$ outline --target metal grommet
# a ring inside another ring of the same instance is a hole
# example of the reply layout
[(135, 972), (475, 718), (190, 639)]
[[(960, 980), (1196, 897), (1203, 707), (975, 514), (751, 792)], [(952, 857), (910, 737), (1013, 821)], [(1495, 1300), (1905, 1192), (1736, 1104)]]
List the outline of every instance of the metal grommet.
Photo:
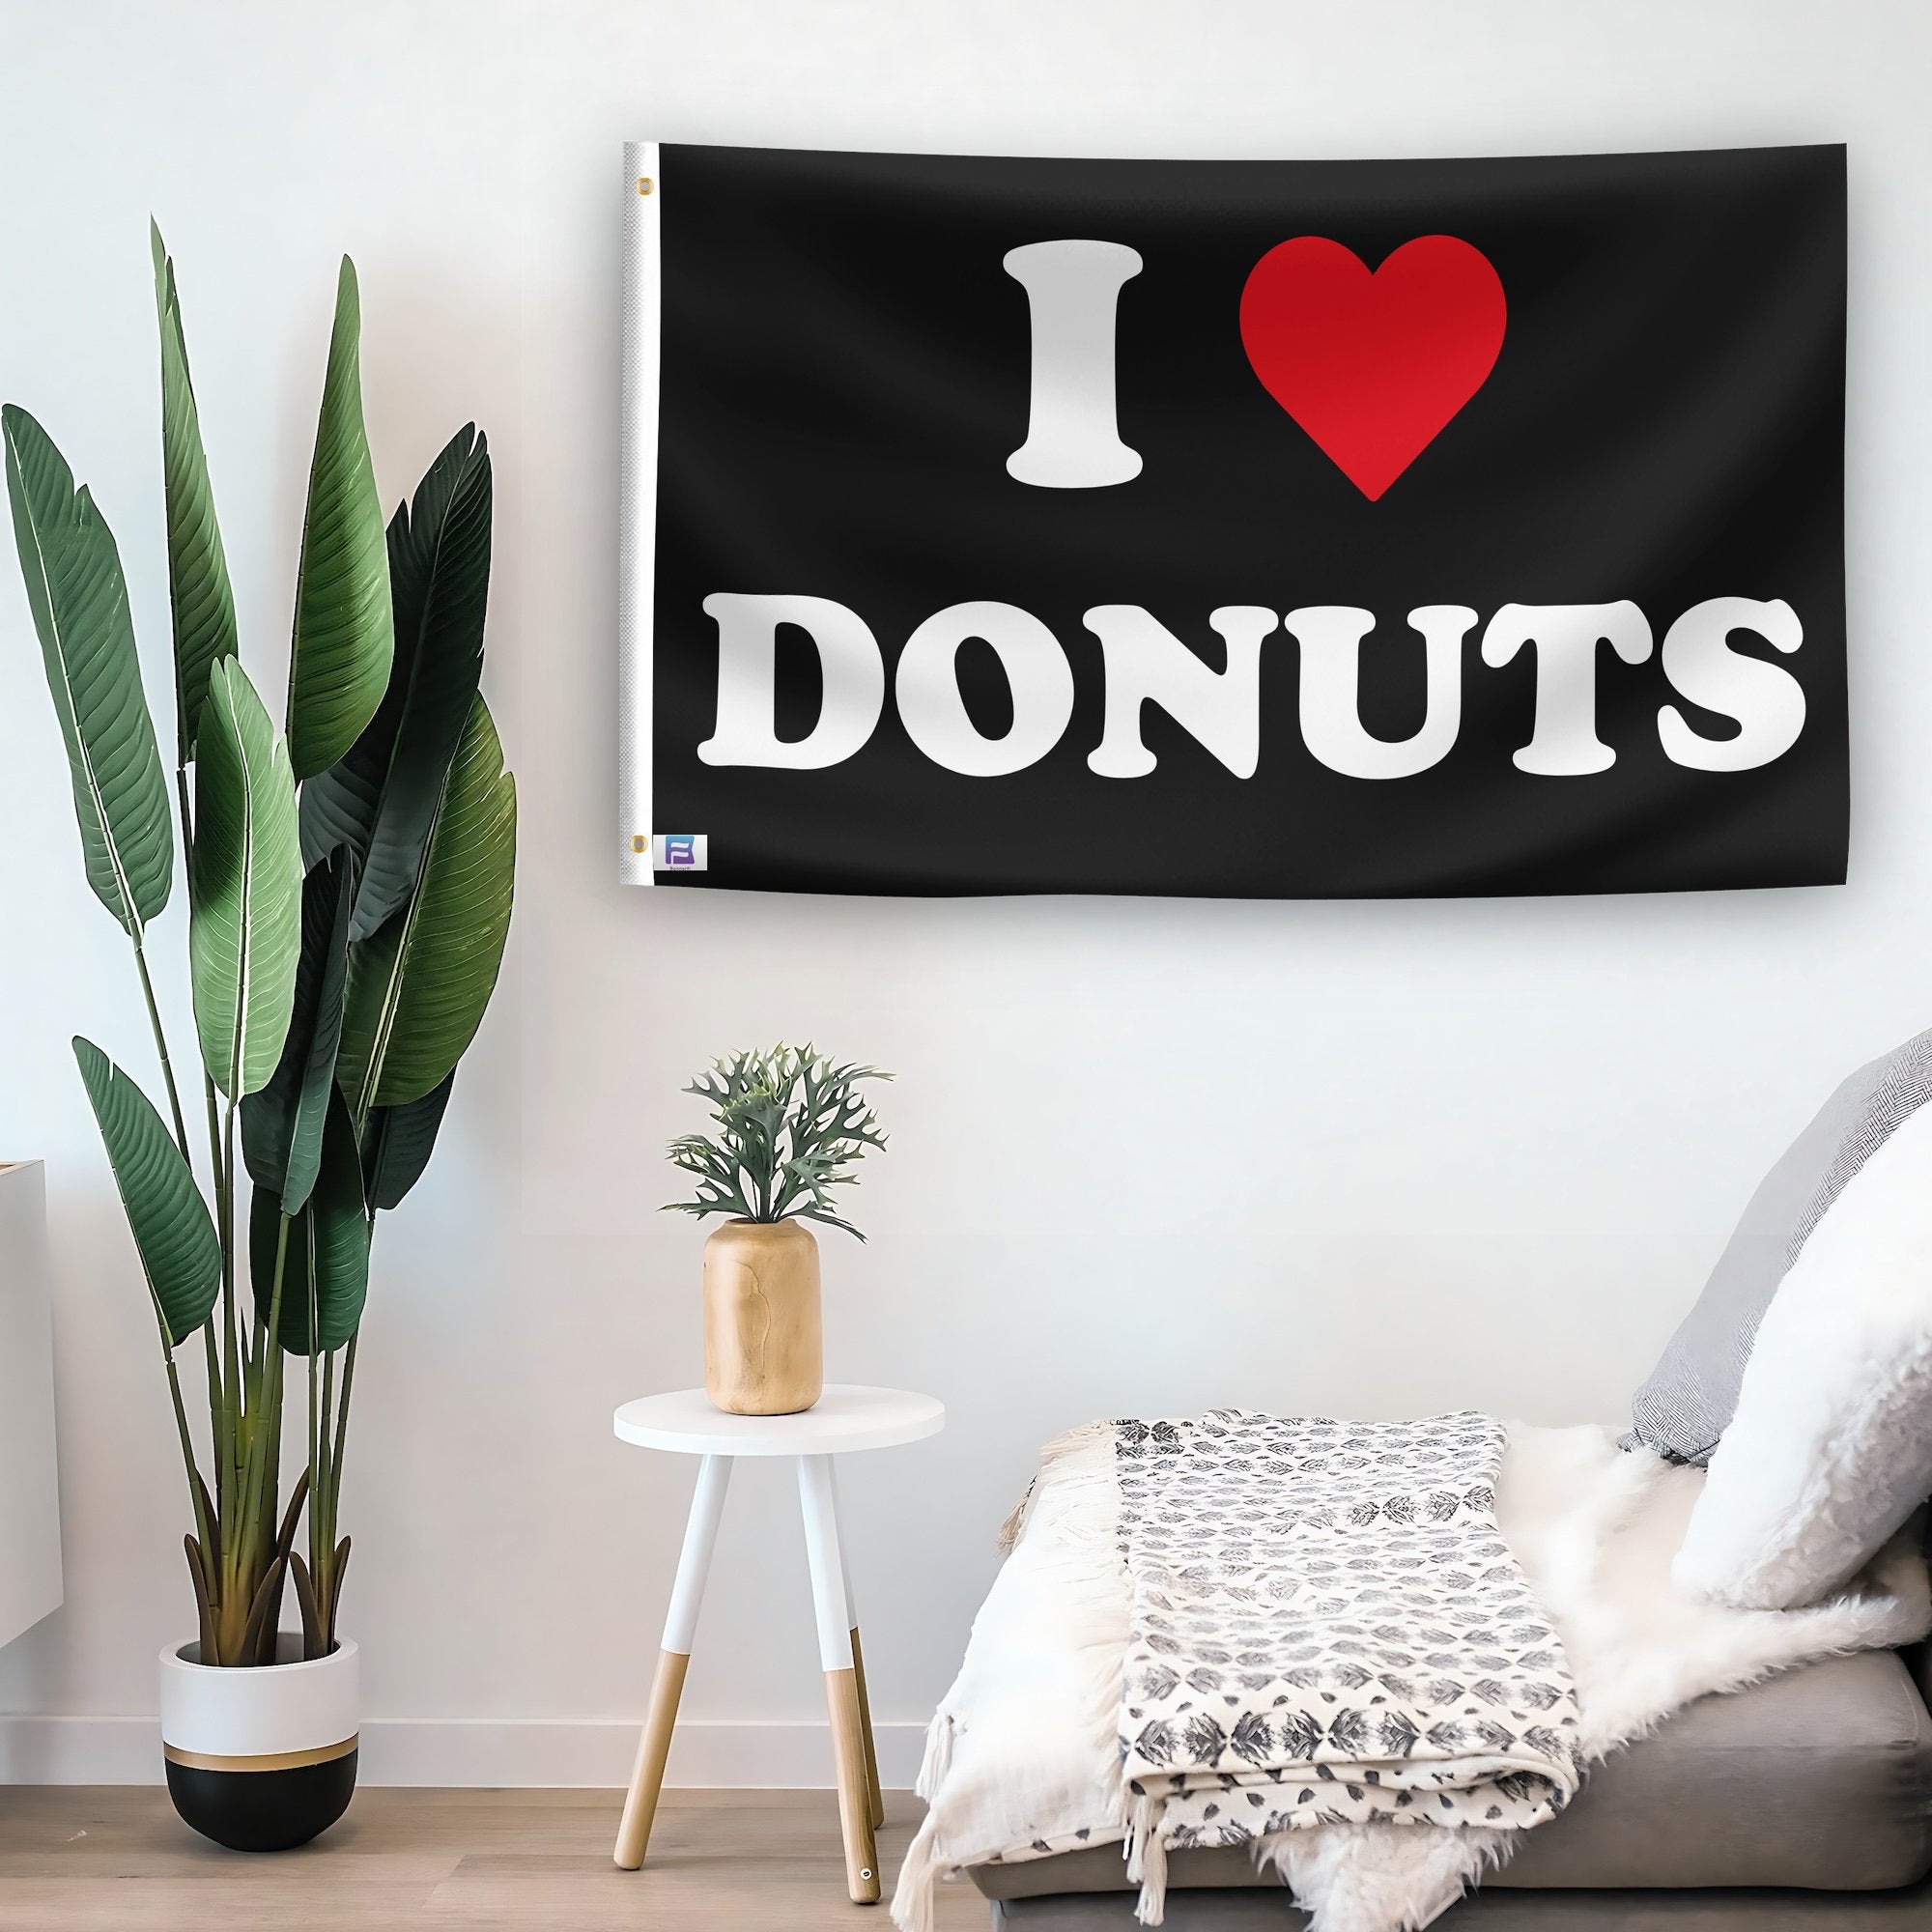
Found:
[(648, 196), (653, 190), (653, 184), (651, 178), (641, 175), (638, 180), (637, 190), (640, 196)]
[(645, 835), (634, 835), (631, 843), (631, 848), (634, 854), (640, 854), (648, 850), (649, 840)]

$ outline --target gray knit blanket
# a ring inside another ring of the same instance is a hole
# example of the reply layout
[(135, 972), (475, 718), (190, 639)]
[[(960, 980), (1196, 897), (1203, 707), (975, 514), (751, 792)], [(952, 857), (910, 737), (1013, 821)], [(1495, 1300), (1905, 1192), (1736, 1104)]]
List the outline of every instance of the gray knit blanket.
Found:
[(1145, 1884), (1144, 1911), (1157, 1918), (1169, 1849), (1237, 1844), (1311, 1823), (1384, 1822), (1523, 1829), (1557, 1814), (1577, 1791), (1582, 1771), (1576, 1692), (1558, 1641), (1497, 1525), (1493, 1495), (1506, 1432), (1492, 1417), (1466, 1411), (1415, 1422), (1357, 1423), (1220, 1410), (1193, 1422), (1114, 1423), (1121, 1548), (1130, 1589), (1130, 1624), (1118, 1737), (1132, 1804), (1128, 1875)]

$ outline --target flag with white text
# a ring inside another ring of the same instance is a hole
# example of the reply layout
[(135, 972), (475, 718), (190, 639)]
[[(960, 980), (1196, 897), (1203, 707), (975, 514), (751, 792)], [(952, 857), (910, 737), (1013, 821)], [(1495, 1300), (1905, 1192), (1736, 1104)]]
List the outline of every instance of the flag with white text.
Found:
[(1611, 156), (1358, 162), (1017, 159), (648, 145), (628, 148), (619, 725), (621, 866), (637, 882), (861, 894), (1094, 893), (1312, 897), (1561, 894), (1813, 885), (1845, 877), (1848, 779), (1842, 517), (1846, 208), (1844, 149), (1830, 146)]

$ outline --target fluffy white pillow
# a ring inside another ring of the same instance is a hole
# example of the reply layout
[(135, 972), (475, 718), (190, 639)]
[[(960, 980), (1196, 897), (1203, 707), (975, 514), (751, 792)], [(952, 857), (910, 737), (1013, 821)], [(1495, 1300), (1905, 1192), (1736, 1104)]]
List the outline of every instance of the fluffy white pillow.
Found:
[(1915, 1112), (1858, 1172), (1810, 1236), (1766, 1312), (1742, 1380), (1737, 1409), (1715, 1454), (1671, 1574), (1682, 1588), (1746, 1608), (1779, 1609), (1812, 1604), (1851, 1579), (1932, 1492), (1932, 1105)]

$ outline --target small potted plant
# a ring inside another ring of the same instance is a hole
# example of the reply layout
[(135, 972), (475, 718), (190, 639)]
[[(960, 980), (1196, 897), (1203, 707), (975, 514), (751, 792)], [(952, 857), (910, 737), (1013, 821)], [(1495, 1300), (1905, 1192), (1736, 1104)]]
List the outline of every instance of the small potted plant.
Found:
[[(188, 372), (173, 267), (156, 232), (154, 262), (161, 341), (162, 447), (177, 726), (172, 796), (145, 693), (119, 551), (106, 522), (41, 424), (14, 405), (0, 411), (7, 488), (23, 580), (66, 751), (88, 882), (130, 940), (165, 1106), (85, 1038), (73, 1044), (147, 1284), (185, 1478), (189, 1575), (199, 1635), (160, 1655), (166, 1781), (183, 1819), (231, 1849), (269, 1851), (305, 1842), (336, 1821), (354, 1793), (357, 1753), (357, 1649), (336, 1625), (350, 1540), (337, 1532), (340, 1482), (373, 1230), (424, 1172), (461, 1060), (498, 977), (513, 895), (516, 800), (480, 691), (493, 488), (486, 445), (471, 426), (457, 434), (384, 531), (364, 432), (358, 370), (359, 303), (353, 265), (342, 264), (298, 565), (285, 729), (278, 730), (239, 658), (240, 633)], [(171, 1058), (145, 948), (172, 895), (177, 835), (187, 855), (187, 947), (200, 1078)], [(290, 1358), (307, 1392), (306, 1465), (285, 1487), (280, 1463)], [(298, 1611), (300, 1630), (282, 1629), (285, 1599)]]
[(678, 1136), (668, 1150), (673, 1165), (696, 1179), (695, 1199), (668, 1204), (667, 1210), (730, 1217), (707, 1237), (702, 1259), (706, 1390), (717, 1407), (734, 1414), (770, 1415), (809, 1410), (823, 1392), (823, 1355), (818, 1246), (807, 1220), (841, 1229), (863, 1241), (865, 1235), (832, 1209), (832, 1189), (853, 1183), (864, 1151), (887, 1146), (859, 1084), (892, 1077), (873, 1067), (835, 1064), (812, 1048), (780, 1045), (721, 1059), (684, 1090), (707, 1102), (716, 1130)]

